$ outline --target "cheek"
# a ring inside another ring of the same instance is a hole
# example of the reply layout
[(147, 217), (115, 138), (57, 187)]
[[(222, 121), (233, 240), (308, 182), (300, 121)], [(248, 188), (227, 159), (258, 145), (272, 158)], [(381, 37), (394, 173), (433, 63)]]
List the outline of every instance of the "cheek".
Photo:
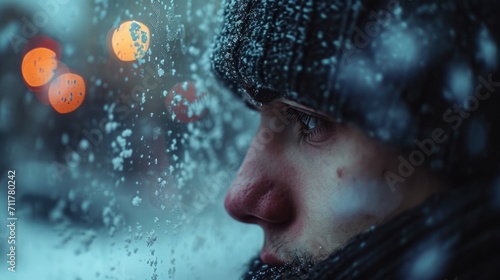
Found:
[(399, 192), (392, 192), (387, 185), (383, 175), (383, 170), (387, 164), (386, 155), (379, 152), (375, 149), (371, 150), (363, 149), (366, 145), (353, 146), (351, 141), (345, 144), (341, 143), (335, 148), (328, 152), (322, 151), (309, 152), (308, 158), (316, 158), (317, 160), (307, 163), (310, 167), (308, 173), (312, 176), (307, 176), (307, 182), (301, 185), (307, 185), (311, 190), (314, 185), (314, 190), (306, 191), (303, 195), (308, 199), (307, 203), (310, 216), (314, 216), (317, 220), (328, 221), (330, 228), (341, 228), (347, 231), (354, 227), (359, 228), (363, 225), (368, 226), (393, 214), (401, 205), (403, 198)]
[(339, 135), (336, 142), (325, 149), (317, 149), (305, 146), (295, 154), (301, 154), (293, 159), (295, 169), (301, 173), (296, 175), (294, 184), (298, 190), (298, 205), (302, 212), (301, 217), (302, 223), (300, 227), (305, 235), (311, 236), (313, 235), (330, 236), (339, 243), (394, 214), (402, 204), (403, 198), (399, 192), (392, 192), (386, 183), (383, 172), (388, 163), (388, 155), (369, 141), (357, 135), (346, 130)]
[(383, 175), (383, 171), (386, 165), (384, 155), (353, 153), (353, 160), (350, 165), (339, 167), (335, 173), (335, 179), (339, 182), (336, 184), (331, 184), (334, 194), (331, 200), (331, 210), (335, 215), (338, 222), (345, 223), (354, 220), (365, 219), (371, 217), (375, 220), (380, 220), (391, 215), (402, 204), (402, 195), (398, 192), (392, 192), (387, 185)]
[(336, 189), (333, 185), (334, 191), (330, 205), (331, 210), (339, 223), (348, 223), (360, 219), (364, 219), (371, 217), (376, 220), (380, 220), (391, 215), (401, 204), (402, 198), (399, 193), (393, 193), (385, 184), (385, 182), (379, 180), (360, 178), (357, 179), (349, 178), (340, 183)]

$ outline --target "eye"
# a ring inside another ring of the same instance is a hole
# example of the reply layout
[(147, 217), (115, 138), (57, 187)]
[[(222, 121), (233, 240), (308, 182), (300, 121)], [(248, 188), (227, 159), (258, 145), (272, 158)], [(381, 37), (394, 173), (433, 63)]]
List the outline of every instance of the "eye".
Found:
[(299, 116), (300, 121), (301, 121), (303, 126), (308, 130), (312, 130), (311, 131), (315, 129), (319, 126), (321, 125), (321, 120), (317, 118), (310, 115), (308, 115), (304, 113), (300, 113)]
[(300, 127), (299, 133), (300, 141), (306, 140), (308, 143), (315, 144), (321, 143), (329, 139), (333, 136), (336, 129), (335, 123), (323, 119), (303, 112), (291, 107), (287, 107), (284, 114), (289, 121), (298, 124)]

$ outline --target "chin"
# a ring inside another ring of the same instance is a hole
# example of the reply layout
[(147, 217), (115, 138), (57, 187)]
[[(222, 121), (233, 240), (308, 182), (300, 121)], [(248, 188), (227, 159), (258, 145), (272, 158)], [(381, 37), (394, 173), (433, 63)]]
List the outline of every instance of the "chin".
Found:
[(274, 279), (299, 279), (302, 277), (306, 276), (315, 265), (315, 262), (312, 257), (296, 257), (291, 261), (282, 263), (278, 265), (274, 264), (266, 264), (259, 255), (251, 259), (248, 265), (247, 272), (241, 278), (245, 280)]

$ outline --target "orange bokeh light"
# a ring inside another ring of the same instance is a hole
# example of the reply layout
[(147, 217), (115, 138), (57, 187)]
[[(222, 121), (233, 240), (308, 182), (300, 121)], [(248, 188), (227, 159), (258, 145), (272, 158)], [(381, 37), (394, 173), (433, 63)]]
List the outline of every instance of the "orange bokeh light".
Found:
[(66, 73), (59, 76), (51, 83), (48, 94), (49, 99), (50, 103), (55, 110), (60, 113), (63, 114), (69, 113), (75, 111), (83, 102), (85, 98), (86, 92), (86, 88), (85, 83), (82, 77), (76, 74), (72, 73)]
[(50, 104), (56, 111), (62, 114), (73, 112), (82, 104), (85, 97), (86, 91), (85, 83), (82, 77), (76, 74), (70, 72), (69, 68), (63, 63), (60, 60), (62, 53), (62, 48), (60, 44), (51, 38), (43, 36), (36, 36), (28, 41), (24, 47), (23, 52), (23, 59), (21, 65), (21, 70), (24, 81), (29, 90), (35, 93), (36, 98), (44, 105)]
[(56, 53), (52, 50), (45, 48), (36, 48), (26, 53), (26, 54), (23, 58), (21, 69), (24, 81), (28, 86), (36, 91), (36, 89), (42, 87), (50, 82), (50, 81), (54, 76), (56, 68), (57, 70), (58, 62), (56, 57)]
[[(50, 84), (46, 84), (48, 85), (45, 85), (37, 91), (34, 90), (35, 94), (35, 95), (41, 104), (46, 105), (50, 105), (48, 94)], [(58, 60), (58, 64), (57, 68), (54, 72), (54, 78), (66, 73), (70, 72), (69, 68), (63, 63), (59, 61)]]
[(144, 24), (137, 21), (128, 21), (123, 23), (116, 29), (112, 29), (108, 34), (108, 38), (107, 43), (110, 54), (119, 60), (124, 61), (134, 61), (144, 57), (149, 48), (150, 38), (150, 29)]

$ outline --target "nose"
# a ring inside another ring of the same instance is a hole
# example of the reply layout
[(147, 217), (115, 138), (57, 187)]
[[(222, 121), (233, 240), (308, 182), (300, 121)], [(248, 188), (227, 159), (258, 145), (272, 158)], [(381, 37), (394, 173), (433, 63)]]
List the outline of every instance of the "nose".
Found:
[(251, 147), (248, 152), (242, 165), (233, 183), (229, 189), (224, 201), (226, 210), (232, 217), (241, 222), (257, 224), (265, 228), (290, 223), (293, 219), (294, 214), (293, 191), (289, 184), (283, 164), (283, 160), (279, 155), (275, 156), (270, 156), (265, 150), (261, 151)]

